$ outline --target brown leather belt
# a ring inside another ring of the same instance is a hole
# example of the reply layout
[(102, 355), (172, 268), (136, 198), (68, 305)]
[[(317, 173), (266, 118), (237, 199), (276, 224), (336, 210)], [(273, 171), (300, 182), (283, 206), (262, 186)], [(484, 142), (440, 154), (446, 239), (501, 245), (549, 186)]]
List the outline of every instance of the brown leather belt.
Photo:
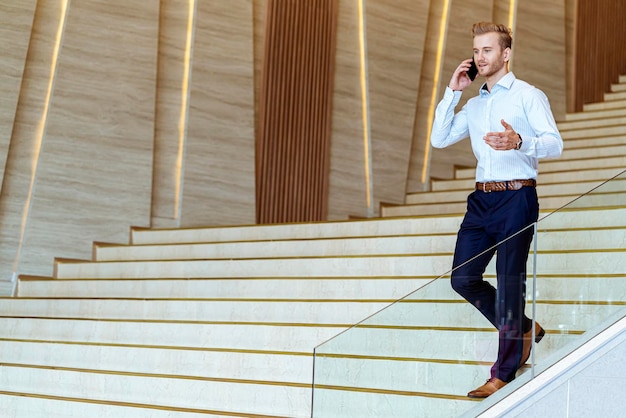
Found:
[(536, 187), (536, 180), (532, 179), (528, 179), (526, 180), (517, 180), (494, 182), (488, 182), (484, 183), (476, 182), (476, 190), (487, 192), (497, 191), (514, 190), (518, 190), (524, 187)]

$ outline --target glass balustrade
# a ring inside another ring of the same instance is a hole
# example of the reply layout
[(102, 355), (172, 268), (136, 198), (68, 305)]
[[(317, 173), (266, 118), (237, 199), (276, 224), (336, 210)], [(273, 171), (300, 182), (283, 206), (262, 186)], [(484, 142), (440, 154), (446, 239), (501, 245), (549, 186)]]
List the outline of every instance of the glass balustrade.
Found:
[[(431, 282), (317, 347), (314, 352), (313, 417), (453, 417), (481, 409), (481, 399), (471, 399), (466, 396), (467, 392), (481, 385), (490, 375), (490, 368), (497, 355), (498, 335), (493, 326), (472, 306), (461, 298), (450, 286), (450, 272), (446, 272)], [(566, 356), (589, 337), (587, 330), (597, 331), (597, 325), (623, 311), (626, 303), (626, 171), (549, 214), (541, 213), (539, 222), (528, 227), (533, 229), (534, 237), (528, 264), (526, 315), (537, 320), (546, 331), (546, 336), (532, 351), (531, 357), (511, 386), (518, 386), (533, 378), (550, 364)], [(495, 284), (495, 256), (487, 269), (485, 278)]]

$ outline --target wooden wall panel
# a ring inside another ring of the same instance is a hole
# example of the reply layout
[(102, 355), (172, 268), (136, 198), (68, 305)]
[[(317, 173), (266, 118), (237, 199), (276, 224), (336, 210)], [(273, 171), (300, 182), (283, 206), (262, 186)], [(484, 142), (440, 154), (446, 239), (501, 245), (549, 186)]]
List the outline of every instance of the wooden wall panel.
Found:
[(619, 75), (626, 73), (626, 13), (626, 0), (586, 0), (578, 2), (576, 34), (576, 89), (575, 110), (581, 111), (584, 104), (602, 101), (604, 93), (610, 91), (611, 83), (616, 83)]
[[(47, 112), (46, 123), (36, 167), (36, 175), (18, 267), (18, 273), (51, 275), (54, 256), (80, 258), (91, 257), (91, 243), (95, 240), (127, 243), (130, 225), (147, 226), (149, 222), (151, 190), (157, 45), (159, 2), (155, 0), (129, 3), (121, 0), (73, 0), (68, 10)], [(42, 8), (41, 26), (54, 28), (52, 40), (56, 39), (59, 10)], [(28, 176), (30, 164), (16, 155), (15, 170), (12, 174), (16, 185), (22, 181), (21, 176)], [(23, 212), (10, 214), (20, 223)], [(39, 120), (23, 121), (35, 125)]]
[(187, 138), (183, 170), (181, 226), (238, 224), (255, 222), (254, 148), (254, 62), (253, 17), (252, 2), (245, 0), (231, 1), (201, 1), (197, 3), (197, 11), (193, 51)]
[(337, 8), (337, 0), (315, 0), (304, 2), (295, 2), (287, 0), (270, 0), (268, 4), (266, 46), (261, 104), (261, 116), (257, 150), (257, 223), (269, 223), (326, 220), (328, 180), (330, 127), (332, 107), (335, 31)]
[(0, 58), (0, 108), (0, 161), (0, 190), (2, 183), (17, 108), (18, 98), (21, 86), (28, 48), (28, 42), (32, 29), (36, 4), (36, 0), (7, 0), (0, 3)]

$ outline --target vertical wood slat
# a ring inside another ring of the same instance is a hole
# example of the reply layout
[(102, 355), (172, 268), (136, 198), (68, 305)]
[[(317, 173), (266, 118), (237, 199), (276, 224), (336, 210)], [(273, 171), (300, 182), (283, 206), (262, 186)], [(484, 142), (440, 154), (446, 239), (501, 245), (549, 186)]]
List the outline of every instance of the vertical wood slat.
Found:
[(336, 25), (337, 21), (337, 0), (269, 0), (268, 5), (263, 82), (257, 143), (256, 192), (257, 223), (274, 223), (316, 221), (324, 220), (327, 212), (330, 160), (330, 142)]
[(581, 111), (584, 104), (602, 101), (605, 92), (610, 91), (611, 83), (616, 83), (619, 75), (626, 73), (626, 15), (626, 0), (586, 0), (577, 2), (576, 45), (576, 54), (575, 111)]

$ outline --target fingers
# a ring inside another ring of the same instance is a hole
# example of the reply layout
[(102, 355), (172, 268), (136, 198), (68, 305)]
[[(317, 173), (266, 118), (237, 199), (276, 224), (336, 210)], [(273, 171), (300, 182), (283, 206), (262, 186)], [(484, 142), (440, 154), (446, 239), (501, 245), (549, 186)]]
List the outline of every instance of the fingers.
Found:
[(503, 119), (501, 119), (501, 124), (506, 129), (502, 132), (490, 132), (486, 133), (483, 139), (485, 143), (495, 150), (509, 150), (514, 149), (517, 145), (517, 135), (514, 130), (512, 126)]
[(471, 63), (471, 59), (467, 59), (461, 62), (453, 74), (450, 81), (449, 86), (452, 90), (462, 90), (471, 84), (472, 81), (468, 78), (466, 74), (470, 67)]
[(509, 124), (503, 119), (501, 119), (501, 123), (504, 128), (507, 129), (512, 129), (512, 126)]
[(487, 135), (483, 138), (485, 143), (495, 150), (504, 151), (502, 150), (507, 150), (511, 149), (510, 143), (507, 137), (502, 135)]

